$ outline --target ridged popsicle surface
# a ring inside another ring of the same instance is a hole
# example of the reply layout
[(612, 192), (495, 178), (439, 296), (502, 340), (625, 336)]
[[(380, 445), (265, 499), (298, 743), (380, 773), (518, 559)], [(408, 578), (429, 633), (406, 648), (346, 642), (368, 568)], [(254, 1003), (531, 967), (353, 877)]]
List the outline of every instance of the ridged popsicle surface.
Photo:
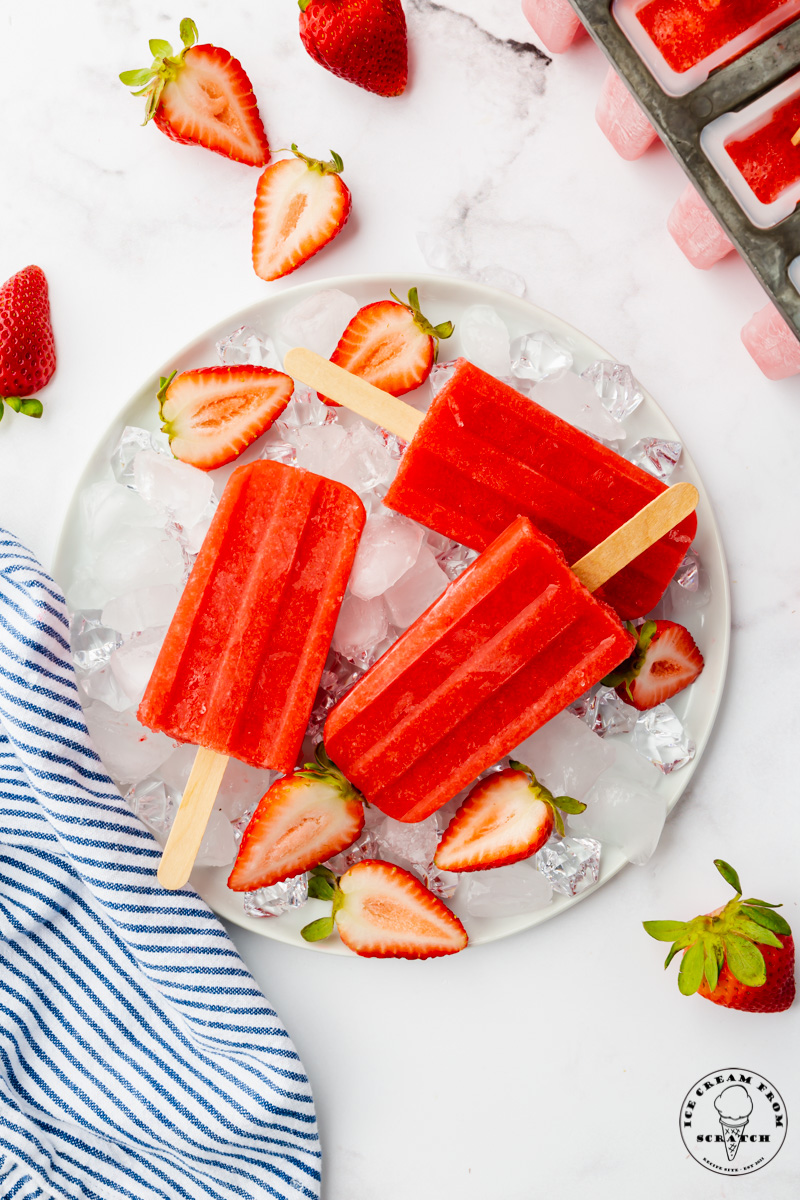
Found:
[(287, 772), (295, 767), (365, 518), (361, 500), (346, 486), (291, 466), (265, 461), (240, 467), (231, 475), (166, 637), (138, 713), (141, 723), (173, 737), (242, 759), (254, 766)]

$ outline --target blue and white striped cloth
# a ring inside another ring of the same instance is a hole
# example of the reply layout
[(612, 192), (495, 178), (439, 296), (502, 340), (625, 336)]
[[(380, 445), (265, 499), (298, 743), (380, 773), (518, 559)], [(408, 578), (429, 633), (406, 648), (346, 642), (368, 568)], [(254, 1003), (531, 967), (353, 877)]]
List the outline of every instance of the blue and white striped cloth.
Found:
[(14, 538), (0, 530), (0, 1092), (0, 1195), (4, 1200), (119, 1199), (208, 1200), (318, 1197), (320, 1156), (313, 1101), (305, 1071), (283, 1026), (253, 981), (219, 922), (193, 892), (166, 893), (155, 880), (158, 846), (123, 803), (89, 742), (69, 657), (67, 620), (62, 595), (38, 563)]

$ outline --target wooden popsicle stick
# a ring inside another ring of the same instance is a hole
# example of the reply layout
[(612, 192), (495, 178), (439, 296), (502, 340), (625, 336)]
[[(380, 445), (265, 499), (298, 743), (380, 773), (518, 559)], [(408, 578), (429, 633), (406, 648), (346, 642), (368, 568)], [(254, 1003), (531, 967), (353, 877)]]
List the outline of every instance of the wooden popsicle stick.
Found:
[(302, 347), (289, 350), (284, 359), (284, 370), (297, 380), (400, 437), (406, 442), (411, 441), (425, 415), (410, 405), (391, 395), (315, 353)]
[(586, 555), (572, 566), (572, 570), (590, 591), (594, 591), (693, 512), (699, 500), (698, 490), (690, 483), (684, 481), (669, 487)]
[(164, 849), (158, 871), (158, 878), (163, 887), (169, 890), (175, 890), (184, 886), (189, 879), (228, 761), (228, 756), (200, 746), (198, 750), (177, 814)]

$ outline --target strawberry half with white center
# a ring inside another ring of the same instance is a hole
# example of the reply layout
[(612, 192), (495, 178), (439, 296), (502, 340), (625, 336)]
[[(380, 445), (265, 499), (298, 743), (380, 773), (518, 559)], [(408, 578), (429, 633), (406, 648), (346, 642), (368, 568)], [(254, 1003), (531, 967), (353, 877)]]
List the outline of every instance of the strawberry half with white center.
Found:
[(351, 206), (351, 194), (341, 177), (344, 161), (332, 150), (330, 162), (304, 156), (292, 143), (293, 158), (283, 159), (270, 165), (259, 178), (254, 209), (252, 255), (255, 272), (262, 279), (272, 281), (291, 273), (330, 242), (346, 224)]
[(628, 628), (637, 638), (637, 644), (631, 656), (603, 680), (604, 686), (613, 687), (622, 700), (639, 710), (649, 709), (666, 701), (694, 682), (704, 668), (704, 659), (691, 635), (685, 627), (670, 620), (648, 620), (637, 630), (629, 623)]
[(235, 891), (248, 891), (266, 887), (309, 870), (350, 846), (362, 830), (364, 823), (362, 796), (332, 763), (320, 745), (317, 751), (317, 762), (276, 781), (266, 792), (244, 832), (237, 857), (228, 882), (228, 887)]
[(47, 384), (55, 371), (56, 362), (54, 340), (51, 324), (47, 282), (41, 267), (31, 265), (16, 273), (0, 288), (0, 420), (3, 416), (4, 404), (16, 412), (37, 418), (42, 416), (42, 402), (27, 394), (39, 390)]
[(195, 369), (161, 379), (158, 397), (163, 432), (168, 435), (173, 456), (202, 470), (211, 470), (235, 459), (258, 437), (267, 430), (288, 404), (294, 388), (294, 382), (289, 376), (269, 368), (247, 365)]
[(565, 831), (561, 812), (579, 813), (585, 810), (585, 804), (566, 796), (554, 797), (549, 790), (538, 782), (531, 768), (511, 759), (511, 767), (492, 774), (473, 788), (448, 825), (434, 856), (435, 865), (443, 870), (456, 872), (481, 870), (508, 865), (530, 857), (546, 843), (555, 827), (562, 837)]
[(408, 55), (406, 21), (400, 0), (300, 0), (300, 38), (307, 52), (315, 61), (335, 75), (379, 95), (396, 96), (405, 90), (408, 74)]
[(175, 56), (171, 44), (161, 39), (152, 39), (149, 44), (155, 59), (149, 68), (122, 72), (118, 78), (127, 86), (139, 88), (134, 94), (147, 96), (145, 124), (151, 119), (172, 140), (186, 144), (197, 144), (231, 159), (253, 166), (262, 166), (270, 160), (269, 146), (250, 81), (239, 62), (225, 50), (208, 44), (196, 45), (198, 33), (195, 23), (186, 17), (179, 27), (184, 49)]
[(361, 860), (337, 879), (328, 868), (317, 867), (309, 885), (309, 895), (315, 898), (333, 900), (332, 915), (312, 922), (300, 931), (307, 941), (321, 940), (330, 935), (335, 925), (343, 942), (357, 954), (366, 957), (430, 958), (456, 953), (467, 945), (468, 937), (459, 919), (409, 872), (390, 863), (374, 860)]
[[(439, 340), (451, 337), (455, 326), (449, 321), (433, 326), (420, 310), (417, 288), (411, 288), (408, 294), (408, 304), (404, 304), (391, 292), (392, 300), (378, 301), (362, 307), (348, 324), (331, 357), (332, 362), (396, 397), (418, 388), (429, 376), (438, 352)], [(335, 405), (332, 401), (322, 397), (328, 405)]]
[(736, 870), (720, 859), (714, 861), (721, 875), (735, 890), (736, 896), (722, 908), (687, 922), (665, 921), (647, 921), (643, 923), (645, 931), (656, 940), (673, 942), (665, 963), (666, 968), (678, 952), (683, 951), (678, 980), (679, 989), (684, 996), (698, 993), (719, 1006), (753, 1012), (777, 1012), (790, 1008), (795, 996), (794, 944), (789, 925), (774, 909), (781, 906), (758, 899), (742, 899), (742, 889)]

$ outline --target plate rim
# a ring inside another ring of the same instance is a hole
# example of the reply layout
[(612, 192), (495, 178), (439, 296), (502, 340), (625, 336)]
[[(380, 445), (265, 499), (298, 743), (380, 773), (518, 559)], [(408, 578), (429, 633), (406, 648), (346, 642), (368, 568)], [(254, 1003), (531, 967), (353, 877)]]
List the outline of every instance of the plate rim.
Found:
[[(95, 460), (118, 440), (123, 414), (154, 395), (154, 382), (178, 364), (242, 325), (258, 323), (257, 313), (267, 305), (291, 298), (293, 305), (320, 291), (364, 287), (438, 289), (467, 289), (474, 298), (468, 304), (486, 303), (502, 309), (510, 304), (540, 323), (540, 327), (573, 340), (598, 358), (620, 361), (594, 339), (565, 320), (525, 298), (468, 278), (402, 271), (343, 275), (288, 285), (225, 316), (186, 343), (121, 404), (88, 455), (64, 515), (53, 558), (54, 578), (65, 578), (70, 534), (75, 524), (82, 491), (93, 480)], [(637, 375), (646, 402), (655, 409), (683, 447), (682, 462), (698, 488), (704, 523), (718, 555), (724, 628), (714, 633), (721, 638), (719, 685), (707, 710), (708, 714), (702, 735), (696, 740), (696, 756), (679, 773), (680, 786), (666, 804), (669, 816), (685, 793), (699, 765), (716, 724), (727, 679), (731, 637), (731, 601), (729, 573), (722, 538), (710, 498), (693, 458), (669, 417)], [(196, 868), (190, 881), (218, 918), (268, 939), (300, 949), (357, 959), (338, 939), (310, 944), (301, 940), (295, 923), (286, 920), (297, 913), (285, 913), (279, 921), (248, 917), (235, 903), (219, 905), (215, 885), (223, 868)], [(599, 880), (572, 898), (556, 893), (549, 907), (511, 917), (470, 918), (474, 921), (503, 922), (501, 929), (471, 932), (467, 949), (498, 941), (550, 921), (597, 891), (629, 865), (619, 849), (610, 846), (604, 849)]]

